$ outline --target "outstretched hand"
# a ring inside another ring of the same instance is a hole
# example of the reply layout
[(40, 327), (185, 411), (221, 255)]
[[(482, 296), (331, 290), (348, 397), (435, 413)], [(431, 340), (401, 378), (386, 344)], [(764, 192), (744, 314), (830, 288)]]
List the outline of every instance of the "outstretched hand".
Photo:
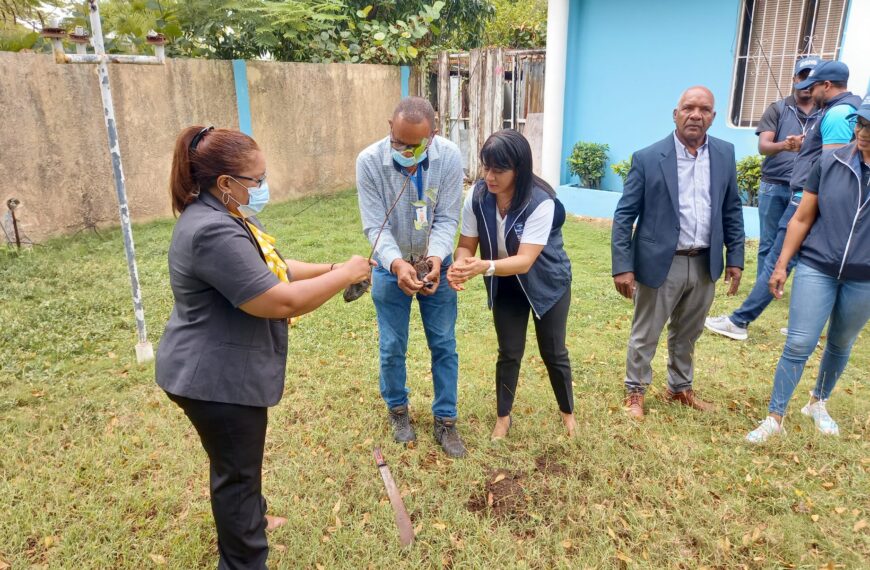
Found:
[(397, 285), (407, 296), (412, 296), (423, 288), (424, 283), (418, 279), (416, 269), (409, 263), (401, 259), (396, 259), (392, 264), (391, 271), (397, 278)]
[(431, 268), (430, 272), (425, 276), (423, 281), (424, 285), (419, 291), (419, 294), (426, 296), (434, 294), (439, 287), (442, 261), (440, 257), (434, 256), (429, 256), (427, 260)]
[(370, 260), (358, 255), (354, 255), (345, 262), (336, 265), (335, 269), (343, 270), (348, 278), (351, 284), (359, 283), (371, 277), (371, 269), (378, 264), (373, 260)]
[(449, 268), (447, 276), (449, 284), (454, 290), (459, 291), (464, 290), (463, 284), (474, 276), (484, 273), (488, 267), (488, 263), (476, 257), (467, 257), (457, 261)]

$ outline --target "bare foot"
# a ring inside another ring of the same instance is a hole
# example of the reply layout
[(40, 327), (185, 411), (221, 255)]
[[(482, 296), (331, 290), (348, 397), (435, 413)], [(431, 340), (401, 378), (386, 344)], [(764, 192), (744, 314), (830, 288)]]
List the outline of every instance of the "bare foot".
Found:
[(576, 422), (573, 413), (567, 414), (560, 412), (565, 429), (566, 427), (568, 437), (572, 438), (576, 437)]
[(504, 417), (498, 417), (494, 428), (491, 436), (491, 440), (494, 441), (502, 439), (507, 436), (511, 425), (511, 419), (509, 415)]
[(267, 515), (265, 517), (267, 521), (267, 531), (272, 531), (282, 526), (288, 522), (288, 519), (282, 517)]

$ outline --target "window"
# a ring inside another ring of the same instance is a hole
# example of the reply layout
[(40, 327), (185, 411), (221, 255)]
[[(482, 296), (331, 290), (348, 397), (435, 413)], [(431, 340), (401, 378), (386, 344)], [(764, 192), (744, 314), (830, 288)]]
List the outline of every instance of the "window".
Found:
[(729, 117), (733, 125), (739, 127), (755, 127), (769, 104), (791, 93), (794, 64), (801, 55), (814, 54), (830, 61), (839, 57), (848, 0), (744, 0), (738, 25), (737, 54)]

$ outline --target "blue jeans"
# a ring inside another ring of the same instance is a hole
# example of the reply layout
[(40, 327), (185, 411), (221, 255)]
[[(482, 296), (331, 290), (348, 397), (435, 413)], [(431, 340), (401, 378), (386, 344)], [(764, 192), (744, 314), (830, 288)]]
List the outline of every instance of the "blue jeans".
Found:
[(840, 281), (803, 263), (798, 263), (792, 288), (789, 312), (788, 334), (783, 352), (776, 369), (769, 412), (784, 416), (788, 403), (800, 379), (806, 362), (816, 346), (826, 322), (830, 318), (825, 348), (813, 394), (816, 399), (827, 400), (847, 364), (852, 347), (859, 333), (870, 317), (870, 281)]
[[(740, 307), (733, 312), (730, 317), (731, 322), (737, 326), (745, 328), (760, 316), (773, 299), (773, 295), (769, 292), (768, 283), (782, 249), (786, 234), (788, 224), (798, 207), (800, 198), (796, 198), (788, 204), (781, 216), (777, 228), (776, 236), (771, 248), (765, 257), (763, 266), (760, 265), (756, 280), (749, 294)], [(787, 268), (787, 274), (791, 272), (798, 259), (797, 255), (792, 258)], [(761, 251), (759, 251), (759, 259), (761, 256)]]
[[(379, 332), (380, 374), (380, 390), (383, 398), (389, 408), (408, 404), (406, 360), (409, 332), (409, 323), (412, 299), (398, 287), (396, 276), (384, 269), (378, 267), (373, 270), (372, 296), (376, 310)], [(455, 338), (455, 324), (457, 317), (457, 293), (448, 286), (446, 279), (448, 259), (442, 267), (439, 287), (432, 296), (415, 295), (418, 301), (424, 329), (431, 356), (431, 365), (434, 387), (433, 415), (442, 418), (455, 418), (457, 413), (458, 357)]]
[(757, 264), (757, 278), (760, 278), (766, 258), (773, 248), (778, 232), (779, 222), (791, 200), (791, 192), (788, 184), (777, 184), (761, 181), (758, 196), (758, 206), (760, 226), (760, 234)]

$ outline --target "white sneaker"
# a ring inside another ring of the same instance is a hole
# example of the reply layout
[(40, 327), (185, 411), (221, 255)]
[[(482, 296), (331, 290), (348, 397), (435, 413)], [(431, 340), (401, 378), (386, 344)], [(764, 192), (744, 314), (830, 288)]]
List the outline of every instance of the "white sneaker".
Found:
[(814, 403), (809, 403), (800, 410), (802, 414), (812, 417), (819, 432), (825, 435), (839, 436), (839, 429), (837, 424), (828, 413), (826, 409), (826, 400), (821, 400)]
[(763, 443), (771, 437), (775, 435), (785, 435), (786, 432), (782, 425), (769, 415), (766, 419), (760, 422), (758, 428), (749, 433), (745, 438), (747, 442), (755, 444)]
[(735, 340), (746, 340), (748, 336), (747, 328), (739, 327), (732, 322), (729, 317), (724, 315), (717, 317), (709, 317), (705, 319), (705, 326), (708, 330)]

